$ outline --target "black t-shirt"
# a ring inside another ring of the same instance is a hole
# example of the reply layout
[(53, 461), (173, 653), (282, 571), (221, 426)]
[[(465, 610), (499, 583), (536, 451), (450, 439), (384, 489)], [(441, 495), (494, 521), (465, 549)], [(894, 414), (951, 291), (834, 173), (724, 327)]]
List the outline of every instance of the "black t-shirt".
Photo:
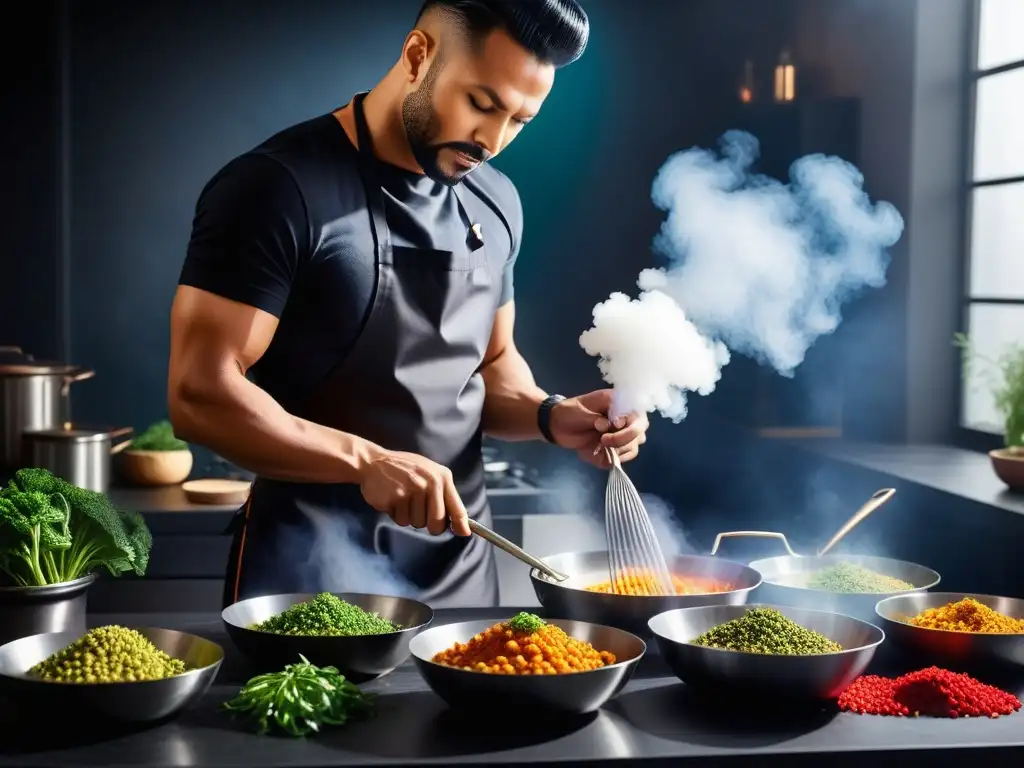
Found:
[[(264, 357), (251, 370), (251, 378), (288, 410), (296, 410), (317, 383), (342, 360), (360, 333), (371, 306), (378, 279), (365, 190), (357, 168), (357, 151), (334, 116), (328, 114), (289, 128), (223, 167), (204, 188), (197, 203), (191, 238), (179, 282), (264, 310), (280, 319), (276, 334)], [(384, 191), (385, 211), (394, 246), (452, 251), (465, 248), (468, 226), (480, 223), (489, 247), (507, 252), (500, 305), (513, 298), (513, 266), (518, 255), (523, 223), (521, 202), (512, 181), (485, 163), (472, 172), (473, 186), (505, 216), (513, 236), (489, 205), (474, 206), (478, 221), (467, 221), (452, 189), (419, 174), (378, 162), (379, 180)]]

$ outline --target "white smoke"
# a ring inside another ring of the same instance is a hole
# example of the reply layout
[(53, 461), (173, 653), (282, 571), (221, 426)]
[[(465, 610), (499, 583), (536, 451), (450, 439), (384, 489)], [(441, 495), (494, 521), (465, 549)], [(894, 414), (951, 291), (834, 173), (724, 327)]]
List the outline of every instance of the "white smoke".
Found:
[[(575, 468), (562, 468), (551, 475), (545, 486), (548, 493), (541, 496), (539, 502), (544, 513), (551, 515), (576, 515), (587, 524), (586, 541), (605, 541), (605, 521), (604, 510), (605, 476), (602, 472), (597, 480), (594, 473)], [(664, 500), (652, 494), (640, 494), (663, 554), (669, 559), (681, 554), (695, 554), (699, 551), (688, 539), (672, 507)]]
[(657, 412), (677, 422), (686, 417), (686, 393), (708, 394), (714, 390), (731, 350), (770, 365), (783, 376), (791, 376), (817, 338), (833, 332), (841, 321), (841, 305), (863, 288), (884, 286), (889, 249), (903, 233), (903, 219), (891, 203), (870, 201), (863, 189), (863, 176), (852, 164), (835, 157), (808, 155), (792, 164), (789, 184), (751, 173), (760, 148), (752, 135), (734, 130), (722, 136), (720, 154), (697, 148), (675, 154), (660, 168), (652, 188), (653, 203), (668, 213), (654, 247), (668, 262), (667, 268), (643, 270), (638, 279), (639, 297), (633, 300), (618, 292), (594, 308), (594, 326), (580, 337), (585, 352), (598, 358), (603, 378), (616, 389), (614, 416), (633, 411)]

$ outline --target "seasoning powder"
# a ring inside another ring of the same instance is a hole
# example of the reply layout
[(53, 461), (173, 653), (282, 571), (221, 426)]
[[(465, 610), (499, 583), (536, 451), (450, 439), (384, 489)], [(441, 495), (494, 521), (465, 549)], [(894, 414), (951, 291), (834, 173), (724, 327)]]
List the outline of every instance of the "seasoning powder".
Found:
[(967, 675), (935, 667), (930, 667), (894, 679), (872, 675), (858, 677), (840, 696), (838, 702), (840, 709), (860, 714), (900, 716), (925, 716), (951, 718), (968, 717), (997, 717), (1021, 710), (1021, 703), (1016, 696), (981, 682)]
[(996, 611), (971, 598), (966, 598), (957, 602), (953, 602), (937, 608), (929, 609), (909, 620), (912, 625), (923, 628), (962, 632), (979, 633), (1012, 634), (1024, 633), (1024, 620), (1012, 618)]
[(808, 580), (807, 585), (809, 589), (838, 593), (863, 593), (881, 594), (914, 590), (914, 584), (882, 574), (852, 563), (843, 563), (814, 572)]

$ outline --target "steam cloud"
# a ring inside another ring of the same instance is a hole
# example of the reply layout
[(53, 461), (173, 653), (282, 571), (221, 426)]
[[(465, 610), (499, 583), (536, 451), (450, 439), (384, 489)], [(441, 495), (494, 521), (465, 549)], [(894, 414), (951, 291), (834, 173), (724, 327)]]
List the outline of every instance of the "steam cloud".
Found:
[(687, 415), (687, 393), (711, 394), (732, 351), (769, 365), (782, 375), (791, 377), (816, 339), (838, 328), (842, 304), (865, 287), (883, 287), (889, 259), (886, 249), (898, 241), (905, 225), (898, 211), (888, 202), (871, 203), (863, 188), (863, 176), (855, 166), (834, 156), (808, 155), (793, 163), (788, 184), (751, 172), (760, 149), (755, 136), (731, 130), (720, 140), (720, 154), (697, 148), (673, 154), (658, 172), (652, 188), (652, 202), (668, 214), (653, 247), (669, 262), (666, 268), (644, 270), (637, 281), (641, 292), (636, 300), (618, 292), (593, 309), (593, 327), (582, 334), (580, 344), (587, 353), (598, 358), (602, 377), (615, 388), (614, 414), (656, 411), (678, 423)]
[(303, 504), (303, 511), (315, 531), (312, 548), (306, 535), (287, 543), (295, 552), (295, 561), (302, 564), (300, 578), (304, 583), (316, 585), (316, 589), (306, 591), (359, 592), (397, 596), (415, 596), (416, 589), (402, 577), (386, 556), (369, 551), (359, 545), (359, 533), (345, 515), (337, 515), (308, 504)]
[[(546, 513), (577, 515), (589, 525), (584, 544), (576, 543), (575, 549), (606, 549), (604, 506), (604, 482), (595, 481), (593, 473), (582, 469), (564, 468), (553, 473), (549, 481), (544, 485), (550, 492), (540, 498), (539, 504)], [(640, 494), (664, 555), (669, 559), (682, 554), (697, 554), (697, 548), (688, 540), (671, 506), (661, 498), (650, 494)]]

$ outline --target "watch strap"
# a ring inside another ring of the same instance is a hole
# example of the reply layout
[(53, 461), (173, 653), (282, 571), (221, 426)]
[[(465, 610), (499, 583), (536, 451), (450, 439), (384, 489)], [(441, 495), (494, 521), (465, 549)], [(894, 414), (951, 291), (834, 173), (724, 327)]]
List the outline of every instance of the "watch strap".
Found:
[(563, 402), (566, 398), (561, 395), (555, 394), (549, 396), (542, 401), (538, 409), (538, 426), (541, 434), (547, 442), (554, 445), (557, 444), (550, 430), (550, 420), (551, 412), (558, 403)]

